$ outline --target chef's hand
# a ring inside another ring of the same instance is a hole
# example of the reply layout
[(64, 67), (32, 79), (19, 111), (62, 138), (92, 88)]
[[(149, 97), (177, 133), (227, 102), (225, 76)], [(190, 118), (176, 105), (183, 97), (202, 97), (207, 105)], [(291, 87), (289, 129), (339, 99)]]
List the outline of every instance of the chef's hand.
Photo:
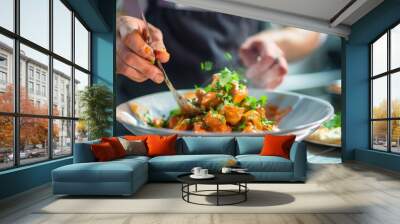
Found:
[(248, 68), (246, 72), (246, 77), (251, 80), (253, 84), (257, 87), (267, 89), (274, 89), (280, 85), (288, 71), (288, 65), (283, 53), (279, 46), (266, 35), (262, 33), (249, 37), (242, 45), (239, 51), (239, 55), (244, 65)]
[(159, 59), (163, 64), (169, 60), (170, 56), (165, 47), (162, 34), (160, 30), (148, 23), (152, 42), (149, 44), (146, 43), (146, 26), (144, 21), (133, 17), (125, 16), (120, 16), (117, 20), (117, 35), (116, 46), (117, 60), (116, 58), (117, 66), (117, 73), (124, 75), (134, 81), (139, 82), (143, 82), (149, 79), (157, 83), (163, 82), (164, 77), (161, 71), (154, 63), (155, 59)]

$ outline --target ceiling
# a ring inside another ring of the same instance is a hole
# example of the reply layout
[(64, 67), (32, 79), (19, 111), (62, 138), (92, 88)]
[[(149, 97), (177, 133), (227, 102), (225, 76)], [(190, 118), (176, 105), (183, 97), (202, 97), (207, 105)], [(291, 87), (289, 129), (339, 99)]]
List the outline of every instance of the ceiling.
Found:
[(219, 12), (272, 22), (279, 24), (298, 27), (300, 28), (346, 37), (351, 33), (351, 25), (378, 5), (384, 0), (246, 0), (180, 0), (169, 0), (181, 4)]

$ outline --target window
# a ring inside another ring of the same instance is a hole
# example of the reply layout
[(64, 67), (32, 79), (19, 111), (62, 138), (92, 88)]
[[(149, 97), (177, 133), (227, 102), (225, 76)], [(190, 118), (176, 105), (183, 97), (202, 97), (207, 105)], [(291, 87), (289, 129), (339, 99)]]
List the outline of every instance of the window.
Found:
[[(65, 89), (64, 84), (68, 83), (72, 84), (72, 67), (61, 62), (55, 59), (53, 61), (54, 68), (53, 73), (53, 80), (54, 78), (53, 85), (53, 89), (54, 93), (53, 98), (53, 107), (57, 109), (53, 110), (53, 114), (60, 114), (61, 111), (58, 109), (55, 104), (61, 103), (58, 101), (59, 97), (60, 97), (61, 102), (64, 103), (64, 96), (67, 96), (68, 98), (71, 102), (68, 102), (68, 106), (72, 104), (72, 93), (71, 89)], [(64, 116), (72, 117), (72, 109), (70, 106), (66, 108), (65, 113), (61, 113), (63, 117)], [(59, 105), (62, 106), (61, 104)]]
[(3, 68), (7, 68), (7, 56), (2, 54), (0, 56), (0, 67)]
[[(36, 69), (36, 80), (39, 81), (40, 81), (40, 70), (38, 69)], [(40, 53), (39, 52), (39, 54), (40, 54)], [(42, 59), (42, 61), (43, 61), (43, 60)]]
[(54, 26), (53, 33), (53, 49), (55, 53), (69, 60), (73, 60), (71, 58), (72, 49), (71, 51), (72, 45), (72, 25), (71, 21), (72, 17), (72, 12), (59, 0), (53, 0), (53, 14), (55, 15), (53, 19)]
[(89, 33), (87, 30), (80, 21), (76, 18), (75, 19), (75, 63), (86, 69), (89, 69)]
[[(72, 155), (76, 135), (81, 139), (87, 139), (87, 132), (84, 124), (77, 127), (79, 116), (74, 106), (79, 100), (78, 92), (85, 86), (90, 85), (90, 48), (90, 32), (85, 25), (66, 2), (61, 0), (0, 0), (0, 26), (5, 29), (0, 29), (0, 84), (5, 82), (8, 87), (0, 90), (0, 170), (7, 169)], [(14, 25), (14, 21), (20, 22)], [(16, 90), (20, 94), (14, 94)], [(14, 99), (14, 95), (20, 97)]]
[(370, 44), (371, 64), (370, 84), (371, 88), (370, 92), (371, 98), (371, 147), (373, 150), (377, 150), (394, 153), (400, 153), (400, 94), (399, 90), (400, 82), (400, 23), (398, 25), (388, 30), (374, 41)]
[[(39, 96), (40, 94), (40, 84), (36, 84), (36, 95)], [(33, 96), (32, 95), (32, 97), (33, 97)]]
[(29, 66), (29, 72), (28, 70), (29, 79), (33, 80), (34, 78), (34, 74), (33, 70), (34, 70), (32, 66)]
[(42, 96), (46, 97), (46, 86), (42, 85), (42, 90), (41, 93), (42, 91)]
[(1, 0), (0, 3), (0, 26), (11, 31), (15, 30), (14, 29), (14, 22), (13, 17), (14, 19), (14, 0)]
[(6, 92), (7, 78), (8, 63), (7, 56), (5, 54), (0, 53), (0, 91), (4, 92), (5, 90)]
[(34, 92), (34, 85), (32, 81), (29, 81), (28, 84), (28, 92), (29, 94), (33, 94)]
[[(14, 110), (14, 85), (12, 81), (13, 80), (14, 72), (12, 66), (12, 62), (14, 47), (13, 39), (9, 38), (4, 35), (0, 34), (0, 77), (1, 75), (0, 82), (0, 112), (8, 113), (12, 113)], [(0, 149), (2, 148), (2, 144), (0, 140)], [(0, 7), (3, 3), (0, 0)], [(2, 13), (2, 9), (0, 9), (0, 14)], [(1, 19), (3, 15), (0, 15), (0, 21)], [(0, 165), (0, 170), (2, 166)], [(0, 159), (0, 163), (1, 165), (1, 161)], [(1, 135), (0, 138), (1, 140)]]
[(47, 49), (49, 48), (49, 13), (45, 13), (49, 11), (49, 0), (34, 0), (36, 1), (28, 0), (20, 0), (20, 35), (29, 40)]
[(0, 84), (2, 85), (6, 85), (7, 83), (7, 76), (6, 72), (0, 70)]

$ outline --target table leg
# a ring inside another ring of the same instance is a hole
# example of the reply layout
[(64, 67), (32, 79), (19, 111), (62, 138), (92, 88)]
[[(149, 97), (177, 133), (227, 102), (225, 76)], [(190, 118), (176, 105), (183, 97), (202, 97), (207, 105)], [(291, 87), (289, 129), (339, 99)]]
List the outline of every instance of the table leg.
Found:
[(187, 201), (190, 202), (189, 198), (190, 192), (190, 184), (188, 184), (187, 187), (187, 192), (188, 190), (187, 197)]
[(245, 184), (245, 201), (247, 201), (247, 191), (248, 193), (247, 185), (247, 181)]
[(182, 182), (181, 189), (182, 199), (184, 199), (184, 185)]
[(219, 206), (219, 184), (217, 184), (217, 206)]
[(197, 192), (198, 191), (197, 184), (195, 184), (195, 192)]

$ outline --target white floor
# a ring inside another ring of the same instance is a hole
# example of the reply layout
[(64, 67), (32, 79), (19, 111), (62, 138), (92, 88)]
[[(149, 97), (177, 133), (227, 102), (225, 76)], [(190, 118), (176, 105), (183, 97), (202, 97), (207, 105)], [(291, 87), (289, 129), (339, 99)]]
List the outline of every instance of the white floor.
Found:
[(307, 143), (307, 157), (308, 163), (313, 164), (338, 164), (342, 163), (341, 154), (341, 148), (332, 147), (328, 146), (323, 146), (310, 143)]

